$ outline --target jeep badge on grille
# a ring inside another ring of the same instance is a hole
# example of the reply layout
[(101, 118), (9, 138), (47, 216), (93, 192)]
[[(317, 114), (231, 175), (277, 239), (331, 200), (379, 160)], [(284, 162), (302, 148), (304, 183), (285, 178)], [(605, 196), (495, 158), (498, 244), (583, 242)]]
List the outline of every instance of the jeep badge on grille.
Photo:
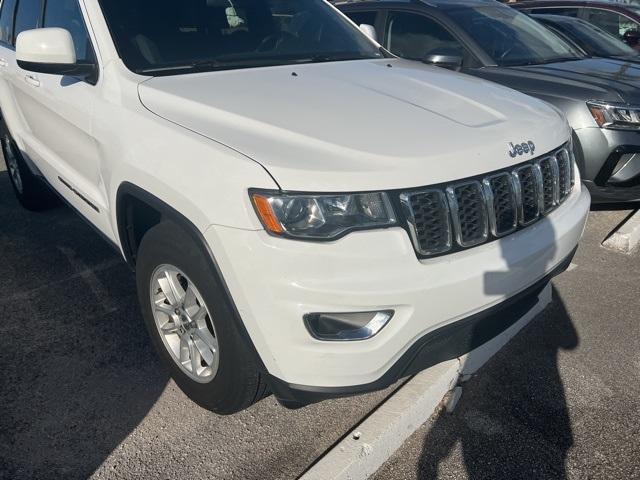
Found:
[(534, 142), (530, 141), (514, 145), (513, 142), (509, 143), (509, 155), (513, 158), (524, 155), (525, 154), (529, 154), (533, 156), (536, 148)]

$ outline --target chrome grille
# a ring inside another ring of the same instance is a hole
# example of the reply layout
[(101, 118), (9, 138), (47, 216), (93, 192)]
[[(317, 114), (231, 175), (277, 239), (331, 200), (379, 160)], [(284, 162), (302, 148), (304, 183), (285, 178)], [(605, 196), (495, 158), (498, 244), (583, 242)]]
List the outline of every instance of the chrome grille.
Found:
[(503, 237), (533, 223), (551, 212), (566, 200), (572, 192), (574, 183), (572, 154), (564, 147), (552, 154), (505, 171), (495, 172), (482, 178), (471, 179), (422, 190), (402, 193), (400, 199), (415, 248), (420, 256), (434, 256), (479, 245), (493, 239)]

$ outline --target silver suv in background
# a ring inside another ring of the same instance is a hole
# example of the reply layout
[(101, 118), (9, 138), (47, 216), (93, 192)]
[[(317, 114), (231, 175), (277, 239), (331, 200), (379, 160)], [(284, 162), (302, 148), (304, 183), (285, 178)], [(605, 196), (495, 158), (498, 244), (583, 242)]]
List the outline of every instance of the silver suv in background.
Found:
[(574, 131), (575, 152), (585, 183), (591, 191), (594, 203), (627, 202), (640, 202), (640, 68), (636, 65), (619, 60), (587, 58), (539, 23), (523, 13), (492, 0), (402, 0), (386, 1), (338, 1), (337, 6), (388, 50), (401, 57), (438, 65), (496, 82), (547, 101), (565, 113)]

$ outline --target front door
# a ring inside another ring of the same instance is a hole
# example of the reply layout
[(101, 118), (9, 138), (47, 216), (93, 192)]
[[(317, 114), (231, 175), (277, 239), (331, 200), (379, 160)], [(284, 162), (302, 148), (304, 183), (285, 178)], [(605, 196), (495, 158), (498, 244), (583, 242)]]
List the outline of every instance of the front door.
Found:
[[(25, 153), (32, 158), (48, 181), (66, 198), (83, 213), (87, 213), (87, 206), (95, 214), (106, 207), (106, 197), (101, 178), (97, 143), (92, 135), (92, 117), (96, 87), (83, 79), (72, 77), (29, 72), (16, 66), (12, 83), (17, 104), (24, 122), (24, 128), (21, 132)], [(57, 27), (66, 29), (72, 34), (78, 62), (96, 62), (96, 57), (78, 0), (48, 0), (44, 6), (41, 0), (19, 0), (16, 14), (14, 38), (22, 31), (40, 27)]]

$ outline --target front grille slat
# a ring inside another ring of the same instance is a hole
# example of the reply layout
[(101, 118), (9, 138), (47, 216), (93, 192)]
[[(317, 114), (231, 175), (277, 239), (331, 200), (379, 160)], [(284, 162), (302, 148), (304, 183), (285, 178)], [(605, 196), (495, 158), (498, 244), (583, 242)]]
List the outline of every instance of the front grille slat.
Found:
[(566, 149), (562, 149), (556, 156), (559, 174), (559, 201), (562, 202), (568, 197), (572, 189), (573, 185), (572, 173), (573, 169), (569, 153)]
[(452, 246), (452, 234), (449, 213), (444, 192), (437, 190), (428, 190), (408, 195), (401, 195), (401, 201), (410, 224), (411, 235), (415, 246), (419, 253), (426, 256), (439, 254), (450, 250)]
[(556, 207), (559, 201), (559, 174), (557, 162), (555, 156), (544, 158), (536, 162), (536, 166), (540, 173), (540, 183), (542, 197), (541, 200), (541, 212), (544, 216)]
[(489, 217), (492, 234), (496, 237), (501, 237), (512, 233), (517, 229), (518, 221), (518, 208), (516, 190), (511, 174), (506, 172), (485, 178), (483, 182), (489, 211)]
[(451, 212), (457, 243), (463, 247), (469, 247), (477, 245), (486, 241), (488, 237), (488, 220), (487, 207), (482, 187), (479, 182), (470, 182), (465, 184), (460, 184), (447, 188), (447, 195)]
[(428, 257), (445, 254), (452, 251), (470, 248), (507, 235), (534, 223), (557, 208), (570, 196), (574, 186), (573, 161), (569, 148), (563, 147), (552, 154), (520, 165), (508, 170), (496, 172), (479, 179), (465, 180), (422, 190), (400, 193), (400, 200), (415, 249), (419, 256)]
[(526, 226), (534, 222), (539, 218), (540, 212), (540, 201), (541, 197), (540, 190), (540, 183), (537, 177), (536, 168), (532, 165), (526, 165), (515, 170), (513, 174), (519, 193), (519, 221), (522, 226)]

